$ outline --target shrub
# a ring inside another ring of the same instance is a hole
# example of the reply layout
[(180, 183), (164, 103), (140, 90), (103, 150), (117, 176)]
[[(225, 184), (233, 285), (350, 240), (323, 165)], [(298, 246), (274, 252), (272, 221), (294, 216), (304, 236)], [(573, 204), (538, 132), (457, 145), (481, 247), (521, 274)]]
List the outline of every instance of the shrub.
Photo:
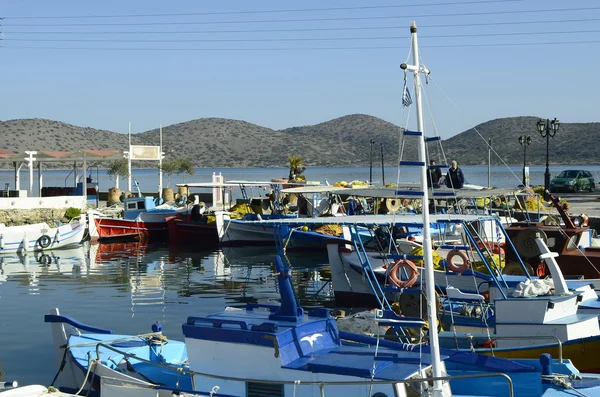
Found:
[(64, 217), (70, 220), (80, 215), (81, 215), (81, 209), (72, 207), (69, 207), (65, 212), (65, 213)]

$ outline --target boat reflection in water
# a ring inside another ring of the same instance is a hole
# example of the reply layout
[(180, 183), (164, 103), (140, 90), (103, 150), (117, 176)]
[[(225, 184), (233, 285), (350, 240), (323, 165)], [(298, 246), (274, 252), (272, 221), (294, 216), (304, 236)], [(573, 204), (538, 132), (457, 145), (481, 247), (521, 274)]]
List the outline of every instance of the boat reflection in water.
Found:
[[(275, 248), (234, 247), (222, 250), (191, 252), (170, 250), (165, 246), (147, 245), (134, 242), (130, 243), (91, 244), (86, 243), (74, 248), (22, 255), (12, 254), (0, 256), (0, 300), (11, 303), (4, 308), (3, 338), (0, 344), (3, 368), (8, 378), (18, 380), (20, 384), (45, 384), (56, 374), (56, 368), (47, 364), (52, 362), (51, 333), (39, 323), (50, 307), (60, 307), (64, 312), (90, 324), (99, 323), (129, 333), (148, 328), (157, 321), (163, 323), (166, 336), (176, 339), (181, 336), (181, 325), (191, 313), (198, 316), (207, 315), (228, 306), (240, 307), (249, 302), (267, 302), (278, 296), (273, 264)], [(304, 307), (331, 306), (333, 297), (328, 280), (328, 267), (321, 266), (328, 260), (322, 256), (312, 257), (306, 254), (293, 253), (288, 255), (293, 266), (293, 282), (299, 299)], [(24, 351), (35, 351), (39, 359), (22, 361)]]

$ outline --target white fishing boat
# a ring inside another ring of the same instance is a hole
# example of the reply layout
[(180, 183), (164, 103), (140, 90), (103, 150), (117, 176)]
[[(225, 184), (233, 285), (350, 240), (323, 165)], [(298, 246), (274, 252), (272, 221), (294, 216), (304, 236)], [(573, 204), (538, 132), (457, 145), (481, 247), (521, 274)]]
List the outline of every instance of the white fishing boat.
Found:
[(40, 223), (15, 226), (10, 226), (0, 223), (0, 254), (6, 253), (42, 251), (66, 247), (80, 243), (85, 235), (86, 225), (86, 217), (82, 214), (66, 224), (60, 224), (56, 227), (51, 227), (45, 222)]

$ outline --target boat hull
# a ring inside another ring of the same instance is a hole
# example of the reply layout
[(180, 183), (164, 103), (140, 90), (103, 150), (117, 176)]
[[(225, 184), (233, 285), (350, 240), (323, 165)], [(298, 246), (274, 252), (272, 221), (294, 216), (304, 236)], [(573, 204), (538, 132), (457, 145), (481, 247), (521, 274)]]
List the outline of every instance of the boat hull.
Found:
[(219, 246), (219, 240), (218, 231), (216, 223), (207, 223), (199, 221), (194, 221), (190, 219), (173, 218), (167, 218), (167, 223), (169, 240), (171, 245), (176, 246), (200, 247), (204, 248), (215, 247)]
[(94, 220), (99, 240), (127, 240), (150, 241), (162, 242), (167, 240), (168, 236), (168, 229), (166, 221), (150, 222), (134, 220), (110, 218), (95, 218)]
[[(598, 358), (600, 354), (600, 336), (595, 336), (574, 341), (563, 342), (562, 347), (562, 355), (564, 359), (569, 359), (580, 372), (596, 373), (600, 373), (600, 362)], [(538, 359), (542, 353), (550, 353), (555, 359), (560, 357), (559, 347), (555, 344), (553, 345), (541, 345), (529, 347), (509, 348), (503, 348), (491, 350), (479, 351), (477, 352), (498, 357), (513, 359), (525, 359), (529, 358)]]
[(61, 248), (77, 244), (81, 242), (85, 234), (85, 219), (82, 215), (80, 221), (59, 226), (55, 228), (51, 228), (45, 223), (18, 226), (0, 227), (0, 253), (28, 252), (50, 250)]

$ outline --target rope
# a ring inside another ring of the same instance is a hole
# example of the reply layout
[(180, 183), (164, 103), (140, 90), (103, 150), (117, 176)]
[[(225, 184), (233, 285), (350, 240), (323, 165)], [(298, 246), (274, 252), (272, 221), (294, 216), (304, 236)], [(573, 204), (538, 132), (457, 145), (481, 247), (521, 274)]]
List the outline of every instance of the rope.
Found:
[[(87, 372), (83, 382), (80, 389), (74, 394), (76, 395), (80, 395), (80, 394), (83, 390), (84, 389), (90, 375), (92, 366), (93, 366), (96, 364), (96, 360), (91, 360), (88, 366)], [(91, 389), (91, 385), (90, 383), (90, 387)]]
[(541, 375), (542, 380), (549, 380), (553, 385), (574, 391), (576, 393), (584, 397), (587, 397), (587, 395), (579, 391), (572, 386), (570, 380), (581, 379), (581, 377), (574, 375), (569, 376), (560, 374), (555, 374), (551, 375)]

